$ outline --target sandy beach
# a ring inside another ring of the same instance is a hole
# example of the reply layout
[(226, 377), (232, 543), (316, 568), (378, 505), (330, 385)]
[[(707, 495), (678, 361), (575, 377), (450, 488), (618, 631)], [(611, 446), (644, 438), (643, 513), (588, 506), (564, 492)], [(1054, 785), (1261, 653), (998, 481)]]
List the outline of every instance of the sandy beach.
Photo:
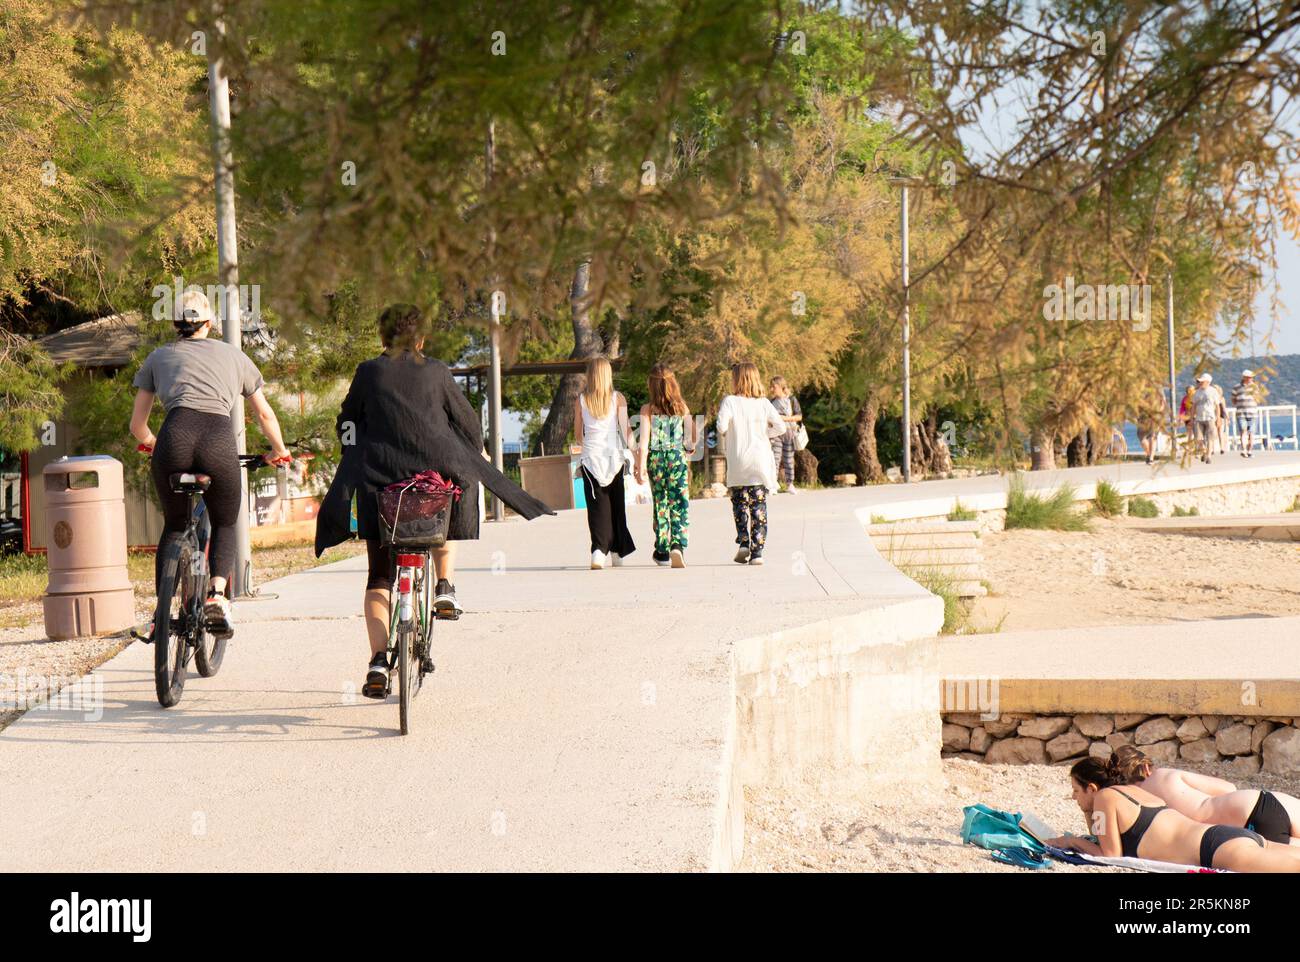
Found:
[(980, 626), (1001, 624), (1001, 631), (1170, 622), (1256, 615), (1279, 616), (1300, 614), (1300, 544), (1136, 531), (1118, 522), (1098, 519), (1089, 533), (1018, 529), (987, 534), (981, 538), (985, 570), (993, 595), (978, 601), (971, 617)]
[[(1001, 622), (1001, 630), (1121, 625), (1261, 615), (1300, 615), (1300, 545), (1136, 531), (1120, 522), (1098, 519), (1089, 533), (1017, 529), (986, 534), (980, 539), (991, 596), (977, 601), (971, 620), (986, 629)], [(1031, 812), (1061, 832), (1084, 832), (1082, 816), (1069, 795), (1068, 765), (993, 765), (958, 759), (943, 760), (943, 787), (892, 787), (886, 794), (844, 777), (813, 778), (793, 787), (748, 789), (745, 871), (1026, 872), (994, 862), (986, 851), (960, 843), (962, 808), (979, 802), (1011, 812)], [(1264, 773), (1236, 781), (1238, 787), (1300, 792), (1295, 780)], [(1056, 864), (1052, 871), (1119, 871)], [(1186, 766), (1228, 778), (1217, 765)]]

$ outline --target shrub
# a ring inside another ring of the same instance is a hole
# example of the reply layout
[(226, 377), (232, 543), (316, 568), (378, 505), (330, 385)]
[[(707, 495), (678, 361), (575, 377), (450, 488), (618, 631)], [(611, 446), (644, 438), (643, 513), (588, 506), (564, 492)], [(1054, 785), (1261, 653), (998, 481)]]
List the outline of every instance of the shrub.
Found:
[(1024, 476), (1018, 473), (1011, 478), (1008, 491), (1005, 528), (1027, 528), (1069, 531), (1083, 531), (1089, 528), (1088, 518), (1074, 509), (1074, 487), (1064, 483), (1047, 497), (1026, 491)]
[(1124, 501), (1116, 488), (1109, 482), (1105, 480), (1099, 480), (1096, 485), (1094, 500), (1095, 509), (1099, 515), (1108, 518), (1122, 514), (1124, 509)]
[(1159, 516), (1159, 512), (1155, 503), (1151, 500), (1147, 498), (1138, 496), (1129, 499), (1127, 506), (1128, 515), (1143, 518), (1155, 518)]
[(1171, 517), (1187, 517), (1199, 515), (1199, 509), (1195, 506), (1186, 509), (1180, 506), (1175, 506), (1171, 513)]

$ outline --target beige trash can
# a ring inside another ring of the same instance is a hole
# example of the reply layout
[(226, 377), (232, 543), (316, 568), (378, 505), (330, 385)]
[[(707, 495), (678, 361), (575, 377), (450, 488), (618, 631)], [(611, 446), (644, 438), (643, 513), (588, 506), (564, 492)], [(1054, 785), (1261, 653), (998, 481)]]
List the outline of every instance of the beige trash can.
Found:
[(46, 636), (55, 640), (116, 633), (134, 624), (134, 598), (127, 567), (127, 546), (123, 470), (121, 463), (108, 456), (63, 457), (43, 468), (46, 515), (46, 535), (49, 583), (44, 602)]

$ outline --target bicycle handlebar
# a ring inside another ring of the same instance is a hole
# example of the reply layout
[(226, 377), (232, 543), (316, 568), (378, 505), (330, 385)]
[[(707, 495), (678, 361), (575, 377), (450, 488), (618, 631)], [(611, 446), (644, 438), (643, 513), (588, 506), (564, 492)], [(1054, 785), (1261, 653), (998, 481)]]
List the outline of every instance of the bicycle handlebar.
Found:
[[(284, 466), (292, 463), (293, 457), (289, 457), (278, 459), (271, 458), (269, 454), (262, 454), (246, 454), (238, 455), (238, 459), (242, 468), (252, 470), (266, 466)], [(150, 457), (155, 449), (150, 445), (140, 443), (135, 450)]]

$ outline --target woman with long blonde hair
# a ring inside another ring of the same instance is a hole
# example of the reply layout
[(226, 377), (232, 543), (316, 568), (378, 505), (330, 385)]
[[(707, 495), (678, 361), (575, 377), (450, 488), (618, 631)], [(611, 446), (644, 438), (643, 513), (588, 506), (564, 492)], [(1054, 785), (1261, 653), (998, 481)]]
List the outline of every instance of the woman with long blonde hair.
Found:
[(771, 442), (787, 430), (787, 424), (764, 395), (763, 384), (757, 368), (753, 363), (741, 362), (732, 367), (732, 392), (721, 401), (716, 423), (718, 432), (723, 435), (727, 470), (727, 482), (731, 498), (739, 548), (734, 560), (741, 564), (762, 565), (767, 531), (766, 495), (778, 486)]
[(631, 443), (626, 399), (613, 388), (612, 367), (607, 357), (599, 356), (588, 360), (584, 388), (575, 405), (575, 443), (581, 447), (581, 465), (591, 542), (591, 569), (603, 569), (607, 560), (616, 567), (636, 549), (627, 527), (623, 473)]
[(653, 558), (657, 564), (685, 568), (689, 502), (688, 488), (689, 484), (688, 455), (694, 452), (697, 443), (696, 428), (674, 374), (666, 364), (656, 363), (650, 370), (647, 386), (650, 400), (640, 411), (640, 437), (635, 472), (637, 482), (642, 483), (649, 477), (652, 497), (655, 544)]

